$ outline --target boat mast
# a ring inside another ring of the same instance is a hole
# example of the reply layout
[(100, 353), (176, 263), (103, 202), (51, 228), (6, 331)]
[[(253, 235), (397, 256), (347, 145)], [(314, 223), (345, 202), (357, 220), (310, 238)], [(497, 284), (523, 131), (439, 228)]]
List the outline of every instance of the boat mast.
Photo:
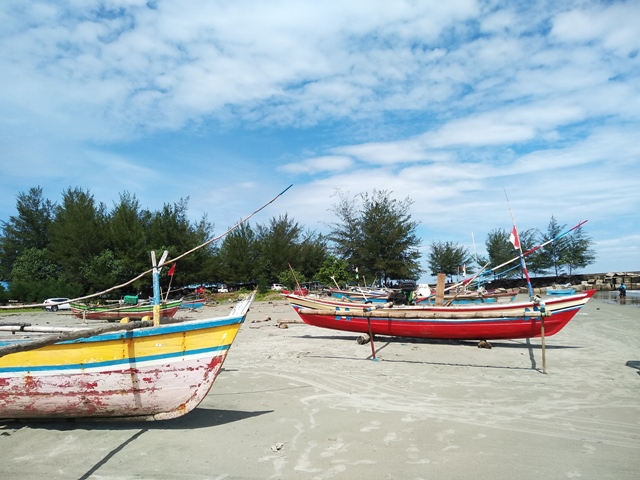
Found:
[(513, 227), (511, 237), (512, 242), (519, 253), (519, 257), (522, 270), (525, 276), (527, 283), (528, 291), (530, 297), (533, 301), (534, 295), (532, 287), (531, 282), (524, 257), (521, 244), (519, 238), (514, 216), (511, 209), (509, 200), (505, 189), (504, 191), (512, 221)]
[(160, 325), (160, 306), (161, 302), (160, 279), (160, 272), (168, 255), (168, 250), (164, 251), (159, 263), (156, 262), (155, 251), (151, 251), (152, 266), (153, 292), (154, 296), (153, 309), (153, 320), (154, 326)]

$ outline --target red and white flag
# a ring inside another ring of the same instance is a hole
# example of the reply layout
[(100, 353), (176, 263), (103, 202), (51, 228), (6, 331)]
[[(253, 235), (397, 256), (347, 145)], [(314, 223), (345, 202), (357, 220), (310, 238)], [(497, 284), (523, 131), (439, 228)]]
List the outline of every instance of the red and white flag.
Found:
[(520, 241), (516, 227), (514, 224), (512, 231), (510, 235), (510, 241), (514, 246), (515, 249), (519, 249), (521, 247), (520, 242)]

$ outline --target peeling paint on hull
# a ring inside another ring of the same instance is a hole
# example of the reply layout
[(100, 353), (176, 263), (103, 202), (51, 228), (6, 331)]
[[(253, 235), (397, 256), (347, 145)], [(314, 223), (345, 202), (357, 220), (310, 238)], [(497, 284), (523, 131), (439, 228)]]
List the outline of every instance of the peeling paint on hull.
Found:
[(252, 296), (246, 306), (234, 309), (228, 317), (192, 321), (129, 331), (112, 333), (51, 345), (41, 348), (0, 357), (0, 418), (54, 418), (111, 417), (154, 420), (175, 418), (191, 411), (204, 399), (214, 382), (249, 308)]

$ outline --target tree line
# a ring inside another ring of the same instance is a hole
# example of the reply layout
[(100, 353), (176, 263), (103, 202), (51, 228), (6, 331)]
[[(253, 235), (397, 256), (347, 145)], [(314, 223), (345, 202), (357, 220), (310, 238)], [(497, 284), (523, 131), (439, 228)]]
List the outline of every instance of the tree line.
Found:
[[(75, 297), (91, 294), (125, 283), (150, 268), (150, 252), (155, 250), (157, 257), (166, 249), (171, 259), (213, 239), (214, 228), (205, 215), (195, 223), (187, 218), (188, 198), (163, 206), (158, 212), (144, 209), (134, 194), (122, 193), (111, 208), (102, 203), (97, 203), (89, 191), (78, 188), (66, 188), (58, 205), (44, 198), (41, 187), (34, 187), (16, 196), (16, 214), (0, 224), (0, 279), (9, 281), (9, 291), (0, 290), (0, 302), (10, 298), (28, 302), (39, 302), (45, 298), (58, 296)], [(412, 219), (410, 209), (413, 201), (392, 199), (390, 191), (375, 191), (351, 196), (337, 190), (337, 201), (331, 208), (336, 220), (329, 224), (326, 235), (307, 229), (286, 214), (271, 218), (264, 224), (243, 223), (223, 238), (220, 243), (211, 243), (180, 260), (171, 281), (173, 286), (215, 283), (258, 285), (263, 291), (274, 281), (290, 287), (312, 280), (327, 285), (351, 283), (389, 283), (394, 280), (418, 279), (425, 271), (420, 264), (420, 238), (415, 234), (418, 223)], [(506, 232), (499, 229), (490, 232), (486, 242), (488, 257), (483, 259), (473, 257), (467, 248), (453, 242), (432, 242), (426, 263), (431, 274), (445, 273), (451, 277), (465, 264), (469, 273), (473, 271), (472, 265), (487, 261), (496, 265), (515, 254)], [(532, 259), (529, 270), (536, 273), (582, 268), (594, 260), (590, 239), (579, 229)], [(521, 239), (524, 249), (549, 236), (553, 239), (563, 228), (553, 218), (545, 235), (533, 230), (522, 232)], [(151, 278), (142, 278), (113, 295), (151, 292)], [(169, 279), (164, 268), (162, 283), (167, 287)], [(517, 275), (508, 271), (495, 274)]]

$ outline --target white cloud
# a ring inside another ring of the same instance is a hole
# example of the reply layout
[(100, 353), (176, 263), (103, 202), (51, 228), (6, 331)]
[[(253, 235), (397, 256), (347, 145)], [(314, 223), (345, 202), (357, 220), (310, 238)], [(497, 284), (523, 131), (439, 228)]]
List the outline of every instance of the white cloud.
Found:
[(278, 203), (278, 211), (289, 211), (310, 227), (330, 217), (331, 193), (337, 188), (355, 193), (377, 189), (393, 190), (400, 199), (410, 195), (426, 236), (451, 234), (468, 240), (470, 230), (492, 229), (509, 221), (503, 207), (505, 187), (524, 225), (543, 227), (553, 212), (570, 217), (588, 216), (601, 245), (616, 231), (614, 219), (640, 220), (632, 205), (640, 205), (636, 172), (640, 158), (635, 139), (640, 113), (638, 2), (513, 3), (464, 0), (319, 2), (284, 0), (266, 3), (244, 0), (236, 2), (170, 1), (110, 0), (55, 2), (0, 2), (0, 70), (0, 133), (3, 145), (0, 181), (3, 203), (11, 206), (16, 192), (40, 183), (55, 185), (69, 177), (107, 199), (126, 189), (136, 190), (151, 209), (189, 195), (197, 213), (210, 211), (216, 224), (230, 224), (254, 206), (253, 198), (270, 196), (273, 186), (292, 180), (299, 184)]
[(280, 167), (280, 170), (293, 174), (310, 173), (335, 172), (344, 171), (353, 165), (353, 161), (350, 157), (342, 156), (323, 156), (292, 163), (286, 164)]

